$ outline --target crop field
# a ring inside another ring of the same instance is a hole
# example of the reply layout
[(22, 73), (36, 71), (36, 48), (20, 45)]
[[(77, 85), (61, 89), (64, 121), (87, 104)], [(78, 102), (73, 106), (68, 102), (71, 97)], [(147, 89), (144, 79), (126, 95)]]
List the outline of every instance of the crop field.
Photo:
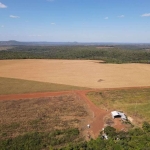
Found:
[[(89, 116), (86, 105), (75, 95), (64, 95), (60, 96), (46, 98), (18, 100), (0, 101), (0, 140), (0, 144), (5, 145), (9, 139), (13, 139), (19, 147), (22, 143), (18, 144), (17, 141), (23, 138), (25, 143), (30, 139), (25, 139), (29, 133), (31, 137), (35, 134), (39, 134), (36, 136), (40, 136), (39, 133), (41, 134), (41, 140), (45, 140), (46, 144), (51, 144), (52, 146), (59, 145), (63, 145), (67, 142), (80, 141), (84, 140), (84, 133), (83, 135), (84, 130), (83, 126), (86, 126), (86, 121)], [(79, 132), (80, 130), (80, 134), (73, 134), (78, 131)], [(56, 136), (54, 132), (57, 132)], [(73, 133), (72, 135), (66, 135)], [(34, 143), (37, 141), (35, 139)], [(48, 143), (53, 142), (54, 143)]]
[(133, 119), (133, 123), (140, 125), (143, 121), (147, 121), (150, 122), (150, 88), (142, 88), (140, 89), (135, 89), (109, 90), (105, 90), (97, 92), (92, 92), (88, 93), (88, 97), (90, 98), (93, 103), (101, 108), (111, 110), (109, 111), (117, 110), (125, 112), (128, 115), (126, 116), (131, 116)]
[(30, 60), (0, 60), (0, 77), (20, 79), (36, 81), (52, 83), (68, 85), (76, 86), (80, 87), (97, 88), (110, 88), (129, 87), (150, 86), (150, 68), (149, 64), (106, 64), (99, 61), (89, 60), (37, 60), (32, 60), (28, 59)]

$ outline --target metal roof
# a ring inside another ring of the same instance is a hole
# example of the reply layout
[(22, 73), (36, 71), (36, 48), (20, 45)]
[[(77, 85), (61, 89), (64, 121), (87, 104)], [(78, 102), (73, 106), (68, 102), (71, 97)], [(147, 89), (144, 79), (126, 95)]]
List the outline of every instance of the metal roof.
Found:
[(113, 111), (111, 112), (113, 119), (115, 116), (119, 116), (123, 119), (127, 119), (126, 115), (124, 113), (117, 111)]

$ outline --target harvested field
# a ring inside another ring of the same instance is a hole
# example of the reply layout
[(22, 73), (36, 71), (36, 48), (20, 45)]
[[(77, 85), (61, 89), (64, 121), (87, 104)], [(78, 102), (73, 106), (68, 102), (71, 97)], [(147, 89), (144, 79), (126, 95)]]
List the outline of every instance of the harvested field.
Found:
[(4, 77), (22, 79), (38, 81), (45, 82), (61, 84), (79, 86), (83, 87), (98, 88), (106, 88), (129, 87), (150, 86), (150, 65), (148, 64), (109, 64), (99, 63), (99, 61), (85, 60), (0, 60), (0, 77)]
[[(89, 117), (89, 112), (87, 111), (87, 107), (81, 100), (80, 101), (76, 95), (71, 95), (67, 94), (67, 95), (58, 96), (45, 98), (30, 99), (18, 100), (8, 100), (0, 101), (0, 133), (0, 140), (9, 138), (13, 137), (13, 138), (27, 133), (40, 132), (49, 132), (53, 131), (57, 129), (61, 130), (69, 128), (77, 128), (81, 129), (81, 126), (85, 126), (87, 118)], [(81, 134), (84, 132), (82, 128)]]

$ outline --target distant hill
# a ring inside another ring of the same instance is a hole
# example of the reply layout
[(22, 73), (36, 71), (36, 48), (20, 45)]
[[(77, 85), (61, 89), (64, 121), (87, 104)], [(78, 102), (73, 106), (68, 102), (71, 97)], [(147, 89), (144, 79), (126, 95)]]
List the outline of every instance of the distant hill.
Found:
[(23, 42), (12, 40), (8, 40), (10, 41), (0, 41), (0, 46), (64, 46), (62, 45), (67, 46), (95, 46), (93, 45), (97, 46), (98, 46), (98, 45), (107, 47), (108, 46), (122, 46), (120, 47), (125, 46), (127, 49), (129, 45), (130, 49), (132, 47), (144, 48), (147, 49), (145, 48), (149, 49), (150, 47), (150, 43), (117, 43), (113, 42), (115, 43), (111, 42), (75, 42), (77, 41), (73, 42), (44, 42), (46, 41), (40, 42)]
[[(84, 45), (84, 43), (72, 42), (21, 42), (13, 40), (9, 40), (11, 41), (0, 41), (0, 46), (18, 46), (22, 45), (23, 46), (27, 45), (28, 46), (48, 46), (63, 45)], [(89, 43), (88, 45), (90, 45)]]
[(0, 45), (2, 46), (6, 46), (19, 45), (20, 43), (20, 42), (13, 40), (9, 40), (11, 41), (0, 41)]

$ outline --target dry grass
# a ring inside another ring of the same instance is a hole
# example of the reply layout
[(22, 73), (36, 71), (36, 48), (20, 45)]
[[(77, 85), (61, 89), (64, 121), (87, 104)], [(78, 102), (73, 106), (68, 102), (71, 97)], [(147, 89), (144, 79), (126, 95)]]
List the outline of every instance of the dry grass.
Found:
[(96, 93), (92, 92), (88, 94), (89, 98), (97, 105), (102, 108), (110, 110), (118, 110), (123, 111), (128, 115), (135, 119), (133, 120), (139, 123), (142, 123), (142, 121), (149, 121), (150, 123), (150, 88), (145, 88), (145, 89), (119, 90), (109, 90), (97, 92)]
[(0, 77), (0, 95), (9, 94), (14, 94), (27, 93), (42, 92), (46, 92), (63, 91), (76, 90), (87, 89), (85, 88), (80, 87), (72, 86), (57, 84), (47, 83), (35, 81), (24, 80), (18, 79), (6, 78)]
[(18, 100), (8, 101), (0, 101), (0, 140), (6, 138), (12, 137), (16, 137), (23, 134), (31, 132), (49, 132), (57, 129), (78, 128), (79, 128), (79, 130), (83, 120), (84, 122), (87, 117), (88, 117), (88, 113), (86, 110), (86, 106), (84, 106), (80, 100), (74, 95), (64, 95), (64, 96), (35, 99)]
[(4, 77), (22, 79), (38, 81), (45, 82), (61, 84), (79, 86), (83, 87), (98, 88), (108, 88), (125, 87), (146, 86), (150, 86), (150, 68), (149, 64), (107, 64), (99, 63), (98, 61), (82, 60), (1, 60), (0, 63), (0, 77)]

